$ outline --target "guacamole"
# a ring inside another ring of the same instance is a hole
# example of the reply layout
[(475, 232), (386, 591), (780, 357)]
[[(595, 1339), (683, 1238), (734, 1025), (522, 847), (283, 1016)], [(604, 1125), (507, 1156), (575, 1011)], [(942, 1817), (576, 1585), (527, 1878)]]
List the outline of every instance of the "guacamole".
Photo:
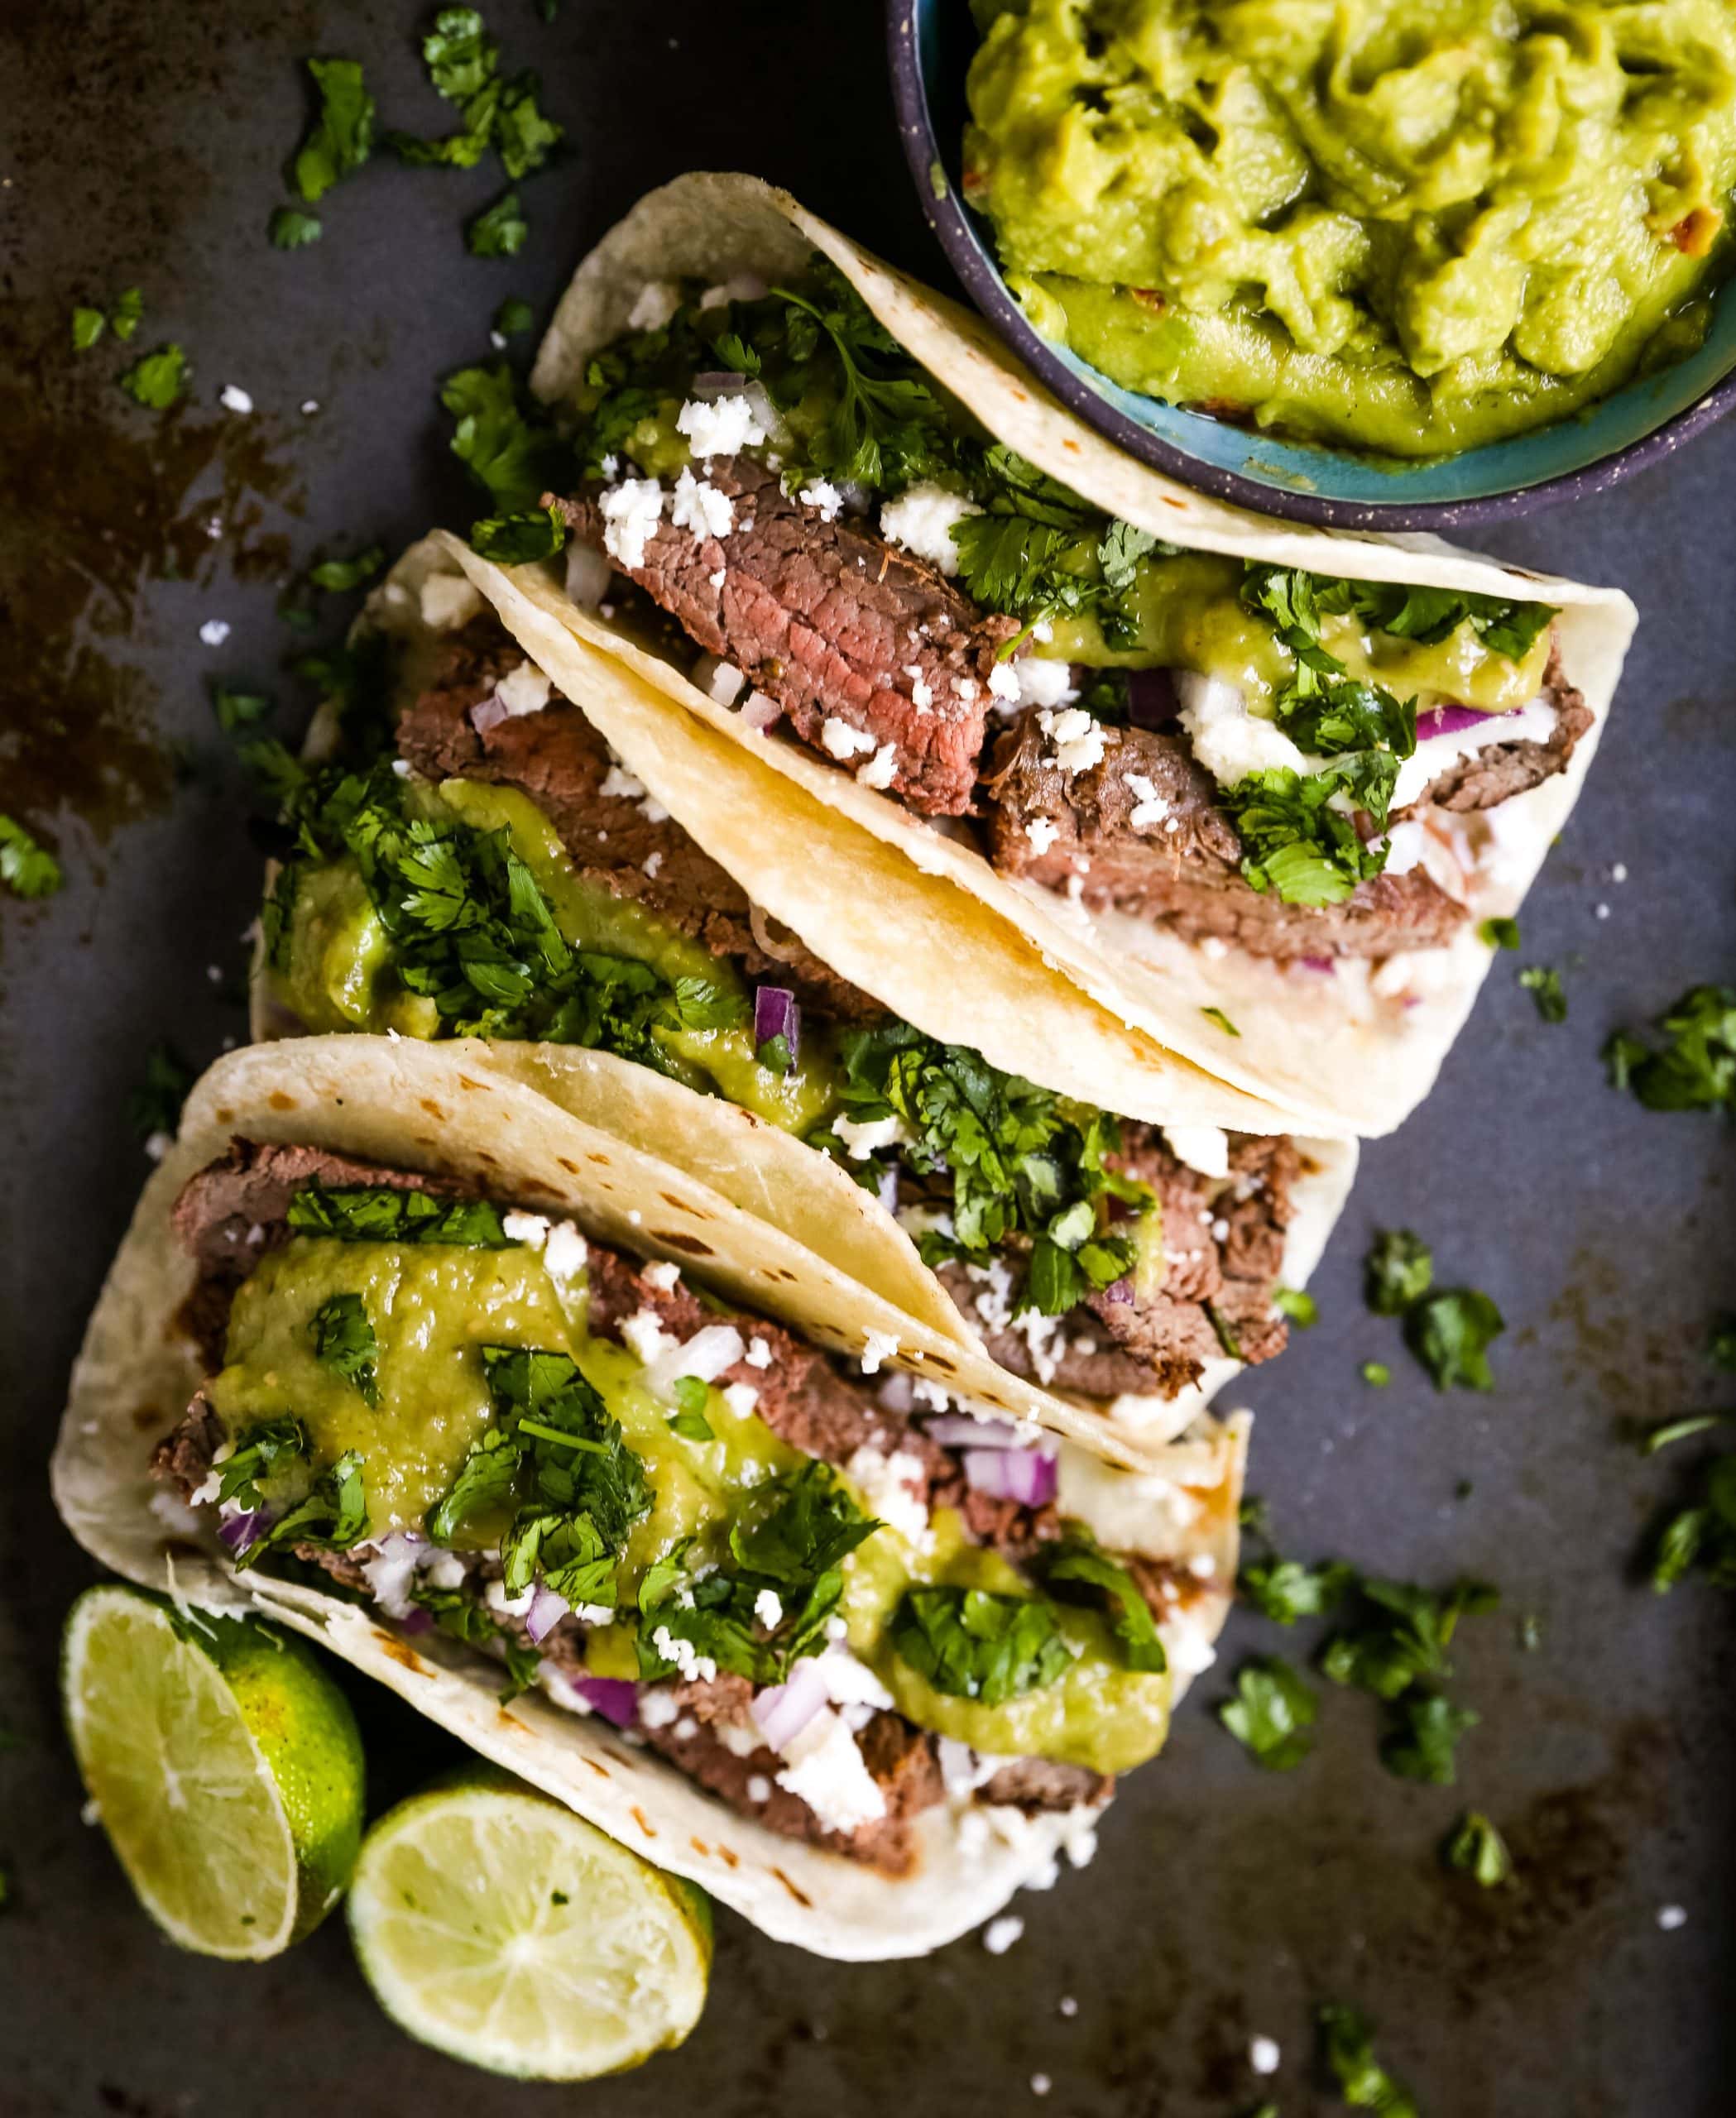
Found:
[(969, 73), (965, 190), (992, 221), (1009, 281), (1038, 327), (1125, 386), (1308, 439), (1408, 459), (1449, 454), (1556, 420), (1698, 345), (1730, 255), (1727, 204), (1736, 178), (1736, 12), (1721, 0), (1654, 0), (1644, 7), (1561, 0), (974, 0), (985, 37)]

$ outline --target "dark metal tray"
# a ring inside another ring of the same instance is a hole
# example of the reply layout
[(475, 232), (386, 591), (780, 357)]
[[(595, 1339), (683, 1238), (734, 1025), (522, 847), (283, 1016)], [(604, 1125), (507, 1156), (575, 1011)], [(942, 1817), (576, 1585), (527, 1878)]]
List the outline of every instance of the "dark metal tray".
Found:
[[(1707, 2118), (1731, 2108), (1733, 1656), (1728, 1602), (1692, 1586), (1662, 1602), (1633, 1578), (1631, 1558), (1679, 1467), (1635, 1456), (1617, 1424), (1716, 1401), (1698, 1350), (1714, 1309), (1732, 1305), (1732, 1136), (1714, 1120), (1648, 1115), (1604, 1085), (1599, 1043), (1736, 961), (1736, 430), (1727, 427), (1620, 491), (1502, 534), (1504, 554), (1631, 589), (1644, 623), (1591, 783), (1434, 1096), (1397, 1138), (1376, 1145), (1317, 1284), (1321, 1322), (1241, 1394), (1259, 1411), (1253, 1469), (1284, 1550), (1436, 1583), (1466, 1571), (1500, 1583), (1507, 1612), (1464, 1629), (1456, 1694), (1479, 1711), (1455, 1790), (1419, 1790), (1381, 1771), (1368, 1701), (1331, 1692), (1316, 1756), (1294, 1775), (1262, 1776), (1210, 1715), (1241, 1656), (1299, 1644), (1240, 1615), (1159, 1763), (1126, 1785), (1092, 1868), (1019, 1904), (1024, 1938), (1000, 1958), (969, 1939), (925, 1962), (850, 1970), (780, 1950), (725, 1918), (709, 2013), (683, 2051), (583, 2094), (597, 2114), (1048, 2111), (1076, 2118), (1231, 2118), (1273, 2093), (1287, 2118), (1334, 2107), (1309, 2072), (1310, 2010), (1326, 1998), (1364, 2005), (1427, 2118)], [(297, 718), (276, 595), (318, 549), (408, 539), (475, 511), (434, 404), (438, 376), (487, 352), (487, 319), (509, 292), (547, 306), (585, 246), (650, 184), (693, 165), (759, 169), (901, 262), (942, 278), (897, 155), (874, 6), (565, 4), (552, 29), (522, 0), (487, 11), (510, 64), (536, 64), (574, 153), (523, 190), (533, 237), (515, 262), (470, 259), (460, 223), (495, 194), (486, 174), (410, 173), (384, 157), (325, 201), (324, 242), (285, 255), (264, 240), (304, 114), (296, 61), (319, 50), (362, 58), (386, 122), (444, 131), (451, 115), (421, 84), (413, 6), (9, 0), (0, 30), (0, 800), (53, 837), (70, 883), (42, 908), (0, 902), (4, 1336), (0, 1489), (0, 1848), (12, 1886), (0, 1926), (0, 2114), (487, 2113), (569, 2107), (559, 2092), (496, 2083), (410, 2045), (376, 2012), (336, 1920), (294, 1954), (254, 1970), (183, 1958), (157, 1941), (81, 1806), (54, 1698), (59, 1625), (91, 1570), (51, 1515), (44, 1469), (82, 1323), (146, 1167), (124, 1113), (146, 1045), (165, 1034), (199, 1061), (244, 1032), (238, 990), (257, 877), (234, 764), (204, 696), (212, 675), (268, 679)], [(1444, 1275), (1487, 1287), (1508, 1316), (1493, 1397), (1438, 1397), (1360, 1300), (1359, 1257), (1372, 1229), (1402, 1221), (1431, 1239)], [(70, 309), (138, 283), (147, 302), (137, 348), (178, 338), (197, 367), (193, 406), (164, 422), (116, 389), (117, 349), (71, 355)], [(449, 1761), (452, 1745), (357, 1682), (381, 1804)], [(1499, 1820), (1521, 1864), (1513, 1889), (1484, 1894), (1441, 1872), (1435, 1848), (1467, 1802)], [(1571, 1013), (1549, 1028), (1513, 980), (1516, 961), (1562, 965)], [(1283, 2048), (1270, 2084), (1246, 2063), (1255, 2032)], [(251, 419), (217, 410), (225, 382), (252, 394)], [(1358, 1381), (1366, 1357), (1392, 1360), (1388, 1392)], [(1537, 1612), (1542, 1645), (1523, 1653), (1513, 1620)]]

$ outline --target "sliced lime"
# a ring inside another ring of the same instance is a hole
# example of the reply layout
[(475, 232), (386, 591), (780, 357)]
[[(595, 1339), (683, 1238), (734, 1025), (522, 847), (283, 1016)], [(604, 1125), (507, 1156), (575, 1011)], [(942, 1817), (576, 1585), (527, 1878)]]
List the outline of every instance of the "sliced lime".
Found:
[(546, 2080), (582, 2080), (632, 2067), (688, 2035), (703, 2009), (712, 1947), (709, 1901), (691, 1885), (663, 1874), (556, 1802), (500, 1774), (472, 1774), (412, 1798), (390, 1812), (367, 1833), (349, 1899), (348, 1919), (359, 1962), (381, 2006), (408, 2034), (451, 2055), (500, 2074)]
[(63, 1641), (62, 1692), (66, 1724), (86, 1790), (141, 1903), (172, 1941), (187, 1948), (230, 1959), (265, 1959), (310, 1931), (341, 1895), (356, 1862), (364, 1809), (364, 1761), (359, 1734), (345, 1697), (307, 1649), (253, 1621), (176, 1612), (161, 1599), (125, 1587), (99, 1586), (81, 1596), (69, 1617)]

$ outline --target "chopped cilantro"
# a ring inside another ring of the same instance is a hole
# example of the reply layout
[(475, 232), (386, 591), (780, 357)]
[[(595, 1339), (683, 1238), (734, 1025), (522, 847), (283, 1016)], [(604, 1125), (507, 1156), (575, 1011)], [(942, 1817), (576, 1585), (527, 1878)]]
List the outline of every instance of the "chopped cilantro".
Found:
[(56, 858), (41, 846), (32, 834), (10, 816), (0, 813), (0, 880), (16, 895), (26, 899), (41, 898), (58, 890), (63, 885), (64, 875)]
[(308, 1494), (258, 1534), (233, 1561), (238, 1569), (251, 1568), (271, 1550), (302, 1545), (343, 1550), (365, 1538), (368, 1531), (364, 1470), (360, 1453), (352, 1450), (346, 1452), (315, 1479)]
[(1244, 604), (1268, 616), (1287, 643), (1294, 632), (1306, 645), (1317, 645), (1323, 617), (1350, 615), (1365, 627), (1427, 645), (1438, 645), (1465, 624), (1491, 651), (1513, 660), (1523, 658), (1557, 612), (1550, 606), (1439, 587), (1338, 578), (1248, 561), (1242, 592)]
[(1726, 1454), (1712, 1458), (1698, 1468), (1690, 1504), (1669, 1517), (1656, 1539), (1651, 1558), (1651, 1579), (1657, 1593), (1666, 1593), (1696, 1568), (1713, 1587), (1736, 1589), (1736, 1456)]
[(1388, 1387), (1391, 1379), (1391, 1370), (1386, 1363), (1369, 1359), (1362, 1363), (1359, 1373), (1365, 1383), (1374, 1387)]
[(1054, 1606), (1045, 1600), (954, 1586), (933, 1586), (908, 1589), (890, 1622), (890, 1637), (896, 1653), (935, 1690), (948, 1696), (969, 1699), (991, 1708), (1054, 1684), (1065, 1674), (1074, 1657), (1060, 1632)]
[(1568, 1005), (1558, 970), (1552, 966), (1536, 966), (1525, 967), (1518, 974), (1518, 984), (1532, 993), (1539, 1015), (1545, 1023), (1558, 1023), (1567, 1019)]
[(1318, 1568), (1273, 1557), (1244, 1565), (1237, 1583), (1244, 1598), (1265, 1618), (1288, 1627), (1302, 1618), (1318, 1617), (1338, 1606), (1356, 1582), (1355, 1570), (1344, 1562), (1330, 1562)]
[(1305, 1291), (1280, 1285), (1274, 1287), (1272, 1298), (1273, 1306), (1290, 1322), (1302, 1330), (1312, 1329), (1318, 1320), (1318, 1306), (1315, 1298)]
[(456, 421), (450, 446), (504, 512), (535, 506), (544, 491), (564, 482), (569, 472), (569, 453), (540, 409), (529, 414), (520, 402), (518, 384), (506, 362), (458, 370), (441, 386), (441, 404)]
[(699, 1377), (678, 1377), (672, 1389), (679, 1410), (665, 1421), (669, 1429), (682, 1438), (698, 1442), (707, 1441), (715, 1438), (707, 1413), (710, 1387)]
[(311, 1445), (300, 1421), (287, 1416), (247, 1427), (237, 1438), (235, 1449), (219, 1467), (218, 1504), (232, 1501), (240, 1508), (252, 1512), (266, 1503), (260, 1483), (306, 1463)]
[(1464, 1579), (1441, 1595), (1408, 1584), (1360, 1577), (1355, 1581), (1355, 1599), (1346, 1627), (1329, 1641), (1321, 1659), (1321, 1673), (1336, 1684), (1366, 1691), (1391, 1704), (1419, 1684), (1442, 1682), (1453, 1674), (1446, 1653), (1462, 1616), (1485, 1614), (1499, 1604), (1499, 1593), (1488, 1584)]
[(1717, 1320), (1710, 1334), (1705, 1349), (1705, 1358), (1715, 1367), (1725, 1372), (1736, 1373), (1736, 1315), (1724, 1315)]
[(315, 1359), (352, 1387), (370, 1407), (378, 1407), (379, 1396), (376, 1379), (377, 1341), (363, 1298), (358, 1292), (333, 1294), (322, 1303), (313, 1316), (310, 1332)]
[(1199, 1011), (1217, 1028), (1230, 1037), (1239, 1038), (1240, 1035), (1240, 1030), (1221, 1009), (1214, 1005), (1203, 1007)]
[(482, 257), (508, 257), (518, 255), (528, 237), (530, 228), (515, 189), (508, 192), (467, 224), (466, 245), (472, 255)]
[(412, 1583), (408, 1592), (412, 1603), (429, 1612), (441, 1630), (463, 1643), (484, 1650), (496, 1649), (506, 1664), (509, 1681), (496, 1696), (506, 1705), (535, 1684), (541, 1656), (540, 1648), (520, 1642), (506, 1622), (497, 1622), (462, 1587), (439, 1590), (420, 1575)]
[(306, 578), (313, 587), (328, 593), (350, 593), (364, 586), (377, 574), (385, 564), (385, 547), (376, 544), (348, 558), (334, 557), (319, 561), (309, 568)]
[(496, 309), (492, 328), (501, 337), (509, 338), (522, 334), (533, 328), (534, 311), (530, 302), (520, 297), (506, 297)]
[(1381, 873), (1385, 863), (1384, 841), (1364, 841), (1351, 816), (1334, 803), (1340, 794), (1384, 828), (1398, 771), (1398, 757), (1388, 750), (1369, 750), (1340, 755), (1314, 774), (1303, 774), (1285, 766), (1259, 769), (1220, 791), (1220, 800), (1244, 844), (1242, 874), (1257, 891), (1273, 890), (1284, 902), (1317, 907), (1336, 903), (1350, 897), (1358, 883)]
[(764, 1041), (755, 1047), (755, 1063), (779, 1079), (787, 1078), (794, 1063), (787, 1036), (780, 1033)]
[(525, 74), (507, 84), (502, 92), (495, 129), (496, 145), (507, 176), (516, 182), (542, 167), (563, 137), (563, 127), (547, 117), (538, 103), (539, 89), (534, 75)]
[(117, 338), (125, 343), (132, 340), (142, 318), (144, 304), (141, 289), (134, 287), (123, 290), (109, 316), (110, 327)]
[(182, 347), (173, 342), (144, 357), (120, 376), (121, 386), (141, 405), (149, 409), (165, 410), (173, 405), (183, 393), (189, 371)]
[[(842, 1113), (858, 1123), (897, 1117), (906, 1137), (899, 1152), (912, 1171), (951, 1178), (952, 1233), (928, 1232), (918, 1244), (928, 1263), (957, 1257), (982, 1263), (1014, 1235), (1030, 1241), (1029, 1266), (1019, 1308), (1058, 1315), (1130, 1272), (1136, 1259), (1131, 1234), (1110, 1233), (1105, 1217), (1111, 1199), (1146, 1211), (1156, 1206), (1150, 1188), (1111, 1169), (1108, 1159), (1120, 1147), (1119, 1127), (1108, 1115), (999, 1070), (966, 1047), (943, 1045), (904, 1023), (895, 1022), (846, 1032), (840, 1039)], [(878, 1183), (880, 1170), (871, 1161), (859, 1166), (870, 1185)], [(813, 1143), (837, 1152), (837, 1138), (828, 1132)]]
[(1380, 1742), (1380, 1756), (1388, 1771), (1396, 1776), (1434, 1785), (1451, 1785), (1455, 1783), (1455, 1748), (1461, 1737), (1481, 1719), (1474, 1710), (1459, 1708), (1442, 1695), (1405, 1696), (1393, 1705), (1392, 1723)]
[(381, 1186), (328, 1186), (314, 1178), (291, 1196), (285, 1212), (290, 1232), (351, 1242), (429, 1243), (493, 1248), (510, 1247), (498, 1209), (487, 1200), (434, 1195), (422, 1190)]
[(1441, 1857), (1447, 1867), (1471, 1876), (1480, 1887), (1494, 1888), (1511, 1880), (1514, 1870), (1511, 1854), (1499, 1829), (1485, 1814), (1475, 1809), (1465, 1811), (1442, 1844)]
[(481, 557), (501, 564), (512, 565), (528, 563), (553, 556), (564, 546), (567, 533), (566, 521), (559, 506), (551, 503), (549, 506), (480, 520), (473, 524), (469, 541)]
[(1479, 937), (1491, 949), (1517, 951), (1521, 945), (1520, 928), (1517, 920), (1510, 918), (1491, 917), (1480, 922), (1478, 927)]
[(1346, 2106), (1374, 2111), (1379, 2118), (1420, 2118), (1410, 2092), (1378, 2063), (1372, 2047), (1372, 2028), (1367, 2018), (1354, 2007), (1326, 2005), (1319, 2010), (1317, 2018), (1321, 2058)]
[(492, 146), (497, 151), (508, 178), (516, 181), (541, 166), (563, 136), (563, 128), (541, 112), (535, 76), (527, 72), (508, 79), (498, 74), (499, 48), (487, 36), (480, 12), (472, 8), (444, 9), (423, 41), (422, 50), (432, 85), (443, 98), (462, 107), (463, 130), (434, 141), (395, 132), (387, 142), (401, 158), (415, 165), (472, 168)]
[(71, 327), (72, 344), (75, 352), (89, 350), (97, 343), (107, 328), (107, 319), (103, 311), (92, 307), (78, 306), (73, 310)]
[(1617, 1032), (1605, 1044), (1603, 1055), (1612, 1085), (1631, 1092), (1645, 1108), (1656, 1111), (1736, 1108), (1736, 988), (1705, 985), (1690, 989), (1657, 1023), (1667, 1041), (1660, 1051), (1630, 1032)]
[(1400, 1229), (1379, 1233), (1364, 1260), (1364, 1288), (1366, 1305), (1375, 1315), (1400, 1315), (1428, 1291), (1432, 1282), (1432, 1253), (1412, 1231)]
[(1494, 1387), (1485, 1349), (1506, 1328), (1499, 1310), (1486, 1293), (1463, 1288), (1435, 1291), (1414, 1304), (1405, 1315), (1404, 1331), (1407, 1344), (1429, 1373), (1437, 1391), (1458, 1386), (1486, 1392)]
[(137, 1137), (146, 1140), (157, 1135), (173, 1136), (178, 1128), (181, 1110), (195, 1077), (193, 1070), (170, 1043), (161, 1040), (148, 1048), (142, 1079), (129, 1093), (126, 1105), (128, 1123)]
[(1242, 1352), (1240, 1339), (1230, 1320), (1216, 1304), (1207, 1301), (1203, 1306), (1224, 1354), (1232, 1360), (1241, 1360)]
[(292, 162), (292, 177), (300, 194), (309, 204), (316, 204), (333, 185), (362, 166), (372, 153), (376, 105), (366, 89), (359, 62), (338, 58), (310, 60), (305, 63), (318, 98), (318, 108), (309, 131)]
[(257, 726), (271, 716), (274, 702), (266, 695), (246, 692), (220, 680), (213, 683), (211, 692), (213, 708), (222, 731), (233, 735), (242, 729)]
[(1642, 1453), (1650, 1456), (1677, 1442), (1730, 1422), (1736, 1416), (1726, 1413), (1709, 1413), (1689, 1416), (1649, 1428), (1639, 1441)]
[(283, 206), (274, 210), (268, 224), (268, 237), (272, 246), (285, 251), (305, 247), (321, 239), (324, 226), (319, 218), (299, 208)]
[(442, 9), (422, 43), (422, 52), (433, 86), (444, 98), (461, 103), (474, 95), (496, 71), (499, 49), (487, 38), (481, 12), (468, 7)]
[(1266, 1771), (1288, 1771), (1302, 1764), (1312, 1749), (1312, 1728), (1318, 1712), (1316, 1694), (1288, 1663), (1274, 1656), (1249, 1660), (1237, 1675), (1236, 1696), (1219, 1706), (1219, 1719), (1225, 1728), (1250, 1752), (1254, 1762)]
[(1043, 1586), (1059, 1600), (1101, 1604), (1105, 1609), (1127, 1668), (1153, 1674), (1168, 1669), (1167, 1656), (1151, 1608), (1127, 1569), (1085, 1538), (1075, 1536), (1042, 1560), (1040, 1571)]

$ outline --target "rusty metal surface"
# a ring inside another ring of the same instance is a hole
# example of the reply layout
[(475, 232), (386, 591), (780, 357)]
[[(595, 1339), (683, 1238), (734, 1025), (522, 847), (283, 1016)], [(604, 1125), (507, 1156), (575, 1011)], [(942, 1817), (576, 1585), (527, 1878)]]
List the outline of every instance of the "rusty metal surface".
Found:
[[(1262, 1776), (1210, 1718), (1240, 1657), (1300, 1644), (1240, 1615), (1161, 1760), (1124, 1789), (1092, 1868), (1021, 1903), (1024, 1938), (998, 1959), (972, 1938), (922, 1964), (846, 1970), (776, 1948), (726, 1918), (707, 2017), (684, 2050), (583, 2095), (600, 2114), (1047, 2111), (1085, 2118), (1233, 2118), (1273, 2094), (1287, 2117), (1334, 2108), (1308, 2068), (1310, 2010), (1326, 1998), (1363, 2005), (1427, 2118), (1708, 2118), (1729, 2109), (1735, 1691), (1729, 1602), (1691, 1586), (1661, 1602), (1633, 1579), (1631, 1560), (1676, 1468), (1638, 1459), (1617, 1426), (1714, 1399), (1697, 1349), (1714, 1309), (1732, 1306), (1732, 1138), (1713, 1120), (1650, 1116), (1604, 1087), (1599, 1043), (1736, 961), (1736, 429), (1726, 428), (1630, 487), (1493, 539), (1507, 555), (1629, 587), (1644, 613), (1638, 646), (1590, 788), (1526, 911), (1524, 960), (1565, 966), (1570, 1020), (1545, 1027), (1503, 961), (1431, 1101), (1398, 1138), (1376, 1145), (1318, 1283), (1322, 1321), (1242, 1393), (1259, 1412), (1254, 1469), (1283, 1550), (1434, 1583), (1471, 1572), (1500, 1583), (1507, 1612), (1465, 1629), (1455, 1694), (1479, 1711), (1455, 1790), (1420, 1790), (1382, 1772), (1369, 1701), (1331, 1692), (1316, 1757), (1296, 1774)], [(758, 169), (903, 262), (939, 277), (895, 151), (872, 3), (645, 7), (567, 0), (553, 28), (520, 0), (488, 11), (511, 64), (535, 64), (575, 151), (524, 189), (533, 239), (516, 262), (468, 258), (460, 222), (494, 194), (487, 178), (375, 166), (327, 199), (322, 244), (282, 255), (263, 236), (304, 113), (295, 61), (318, 50), (363, 58), (387, 122), (444, 128), (413, 52), (414, 6), (8, 0), (0, 34), (0, 796), (56, 846), (69, 885), (41, 908), (0, 901), (3, 1389), (0, 1430), (0, 1852), (12, 1883), (0, 1929), (0, 2114), (327, 2111), (477, 2117), (568, 2106), (561, 2092), (496, 2083), (410, 2045), (375, 2012), (338, 1924), (262, 1969), (204, 1964), (157, 1943), (81, 1803), (53, 1699), (58, 1626), (89, 1570), (50, 1514), (43, 1470), (83, 1319), (145, 1167), (123, 1112), (146, 1044), (167, 1034), (201, 1061), (243, 1030), (238, 985), (257, 867), (240, 822), (240, 782), (204, 692), (212, 675), (270, 680), (295, 719), (276, 594), (318, 549), (408, 538), (470, 507), (434, 405), (436, 377), (487, 351), (487, 319), (509, 292), (546, 307), (583, 247), (648, 184), (691, 165)], [(1508, 1316), (1493, 1397), (1437, 1397), (1360, 1297), (1358, 1259), (1372, 1228), (1403, 1221), (1432, 1241), (1444, 1275), (1487, 1287)], [(70, 309), (138, 283), (147, 302), (137, 350), (177, 338), (196, 366), (193, 406), (164, 421), (119, 393), (117, 349), (68, 350)], [(448, 1743), (359, 1685), (380, 1803), (448, 1761)], [(1521, 1866), (1513, 1890), (1481, 1894), (1441, 1872), (1435, 1848), (1467, 1801), (1503, 1825)], [(1269, 2084), (1246, 2061), (1255, 2032), (1283, 2049)], [(217, 408), (227, 382), (253, 396), (249, 420)], [(1357, 1381), (1367, 1357), (1393, 1363), (1384, 1393)], [(1539, 1617), (1542, 1646), (1522, 1651), (1513, 1618)]]

